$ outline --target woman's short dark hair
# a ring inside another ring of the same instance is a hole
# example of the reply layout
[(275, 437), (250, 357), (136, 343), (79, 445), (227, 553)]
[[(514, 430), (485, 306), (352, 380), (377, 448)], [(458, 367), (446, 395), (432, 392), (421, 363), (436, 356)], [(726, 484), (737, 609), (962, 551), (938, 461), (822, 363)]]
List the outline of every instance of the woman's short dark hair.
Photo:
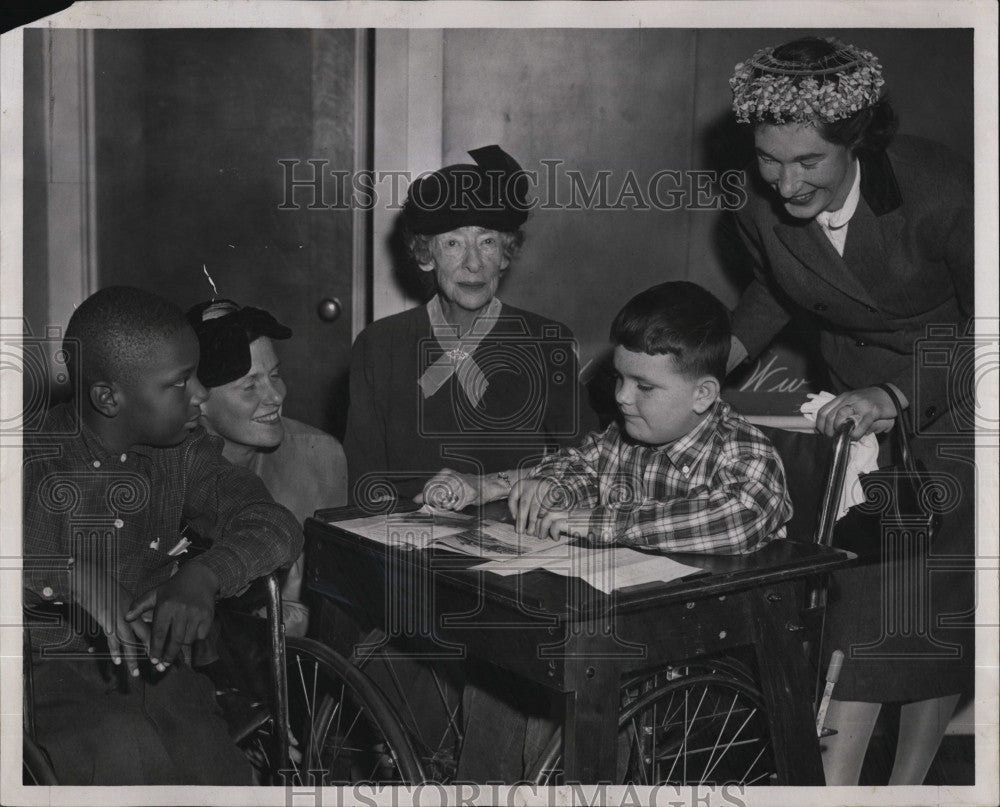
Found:
[[(827, 142), (848, 147), (853, 152), (857, 150), (880, 151), (888, 147), (898, 128), (898, 119), (887, 97), (883, 97), (875, 104), (865, 108), (846, 118), (831, 122), (817, 121), (815, 125), (819, 133)], [(839, 44), (815, 37), (804, 37), (776, 47), (773, 53), (774, 57), (782, 61), (815, 64), (837, 52)], [(781, 121), (763, 121), (757, 122), (756, 126), (774, 124)], [(831, 79), (821, 75), (814, 77), (821, 83)]]
[(699, 285), (684, 280), (658, 284), (635, 296), (618, 312), (611, 326), (610, 337), (612, 342), (631, 351), (655, 355), (670, 354), (680, 372), (691, 379), (710, 374), (720, 381), (724, 380), (731, 339), (729, 312), (717, 298)]

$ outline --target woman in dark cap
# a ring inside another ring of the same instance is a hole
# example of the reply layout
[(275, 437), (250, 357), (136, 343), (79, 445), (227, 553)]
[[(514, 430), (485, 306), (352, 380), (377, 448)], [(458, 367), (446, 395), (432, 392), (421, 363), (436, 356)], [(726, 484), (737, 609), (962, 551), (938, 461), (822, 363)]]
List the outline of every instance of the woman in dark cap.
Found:
[[(241, 307), (230, 300), (213, 300), (194, 306), (186, 314), (200, 342), (199, 379), (211, 394), (201, 406), (201, 425), (224, 440), (223, 455), (232, 463), (252, 470), (262, 479), (272, 496), (302, 522), (319, 508), (346, 504), (346, 460), (339, 442), (328, 434), (281, 414), (286, 391), (272, 340), (287, 340), (293, 333), (262, 308)], [(287, 635), (302, 636), (307, 632), (309, 612), (301, 600), (303, 559), (301, 555), (289, 572), (282, 589), (284, 621)]]
[[(521, 228), (527, 218), (527, 179), (516, 162), (495, 144), (468, 152), (476, 164), (450, 165), (411, 184), (403, 211), (404, 238), (411, 258), (434, 292), (426, 304), (373, 323), (358, 336), (352, 351), (349, 410), (345, 442), (352, 500), (361, 504), (389, 494), (454, 509), (507, 496), (520, 470), (535, 465), (545, 453), (578, 441), (580, 404), (575, 342), (564, 324), (500, 302), (496, 292), (522, 239)], [(467, 731), (456, 775), (468, 781), (518, 780), (544, 745), (552, 725), (540, 717), (547, 709), (543, 693), (507, 675), (466, 665), (448, 665), (447, 677), (476, 683), (465, 686), (463, 704)], [(431, 682), (427, 665), (412, 664), (405, 675), (409, 710), (438, 699), (438, 682)], [(420, 713), (417, 720), (426, 728), (435, 716)], [(452, 688), (449, 709), (457, 705)]]
[(352, 350), (349, 412), (345, 442), (353, 501), (361, 502), (390, 483), (399, 497), (427, 496), (431, 504), (455, 509), (507, 495), (520, 467), (534, 464), (548, 451), (576, 441), (579, 430), (579, 401), (576, 358), (572, 332), (563, 324), (500, 302), (496, 291), (522, 239), (520, 228), (527, 219), (527, 179), (517, 163), (495, 144), (469, 152), (476, 164), (451, 165), (412, 183), (403, 211), (404, 235), (409, 254), (435, 292), (426, 304), (376, 322), (359, 335)]

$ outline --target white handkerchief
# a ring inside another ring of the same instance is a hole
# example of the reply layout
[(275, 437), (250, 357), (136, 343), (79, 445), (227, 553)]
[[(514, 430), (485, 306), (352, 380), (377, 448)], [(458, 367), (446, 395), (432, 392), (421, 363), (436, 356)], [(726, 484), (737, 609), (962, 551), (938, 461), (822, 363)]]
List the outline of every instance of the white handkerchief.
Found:
[[(852, 441), (850, 445), (844, 487), (838, 508), (837, 519), (845, 515), (850, 507), (865, 501), (865, 496), (860, 481), (860, 476), (877, 470), (878, 444), (874, 434), (869, 434), (858, 440)], [(818, 410), (836, 396), (826, 391), (816, 394), (809, 394), (806, 402), (801, 405), (800, 410), (805, 417), (812, 421), (816, 420)]]

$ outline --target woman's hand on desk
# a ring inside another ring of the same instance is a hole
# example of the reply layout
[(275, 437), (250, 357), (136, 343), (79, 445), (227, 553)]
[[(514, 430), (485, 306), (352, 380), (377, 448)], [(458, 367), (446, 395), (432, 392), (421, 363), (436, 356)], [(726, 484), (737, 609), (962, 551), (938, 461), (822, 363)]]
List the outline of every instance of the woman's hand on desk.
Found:
[(437, 508), (458, 511), (468, 506), (491, 500), (481, 498), (480, 492), (487, 493), (483, 489), (483, 480), (479, 476), (463, 474), (445, 467), (426, 483), (421, 494), (414, 497), (414, 501), (420, 504), (426, 504)]

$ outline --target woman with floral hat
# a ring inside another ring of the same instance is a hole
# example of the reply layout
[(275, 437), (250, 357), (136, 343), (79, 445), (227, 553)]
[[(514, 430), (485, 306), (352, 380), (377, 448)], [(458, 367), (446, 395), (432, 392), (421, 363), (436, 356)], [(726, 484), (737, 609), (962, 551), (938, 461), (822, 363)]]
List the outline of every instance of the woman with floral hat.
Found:
[[(931, 555), (891, 559), (836, 575), (831, 586), (825, 647), (842, 649), (848, 657), (826, 723), (839, 733), (825, 741), (824, 762), (828, 784), (855, 784), (881, 703), (902, 702), (896, 757), (889, 784), (921, 784), (961, 693), (972, 691), (974, 577), (969, 565), (974, 552), (973, 467), (959, 447), (972, 422), (973, 380), (921, 362), (921, 339), (943, 334), (953, 360), (971, 332), (974, 286), (972, 168), (939, 144), (913, 137), (895, 136), (897, 118), (883, 94), (882, 68), (873, 53), (832, 40), (808, 38), (761, 50), (739, 65), (730, 81), (737, 120), (753, 127), (757, 174), (747, 205), (735, 215), (740, 233), (753, 258), (754, 276), (734, 313), (730, 368), (761, 351), (793, 317), (818, 332), (820, 353), (836, 397), (818, 412), (817, 427), (830, 436), (845, 419), (854, 420), (853, 438), (901, 427), (890, 389), (917, 428), (914, 452), (950, 493)], [(909, 575), (917, 582), (908, 601), (901, 580)], [(947, 561), (930, 571), (933, 559)]]

